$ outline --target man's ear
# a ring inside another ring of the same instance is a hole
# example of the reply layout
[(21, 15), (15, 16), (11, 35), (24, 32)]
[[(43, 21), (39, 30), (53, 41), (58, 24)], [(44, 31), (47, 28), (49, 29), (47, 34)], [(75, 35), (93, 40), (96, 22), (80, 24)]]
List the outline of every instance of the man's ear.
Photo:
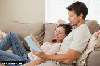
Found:
[(81, 18), (79, 19), (83, 19), (83, 14), (81, 13), (79, 17)]

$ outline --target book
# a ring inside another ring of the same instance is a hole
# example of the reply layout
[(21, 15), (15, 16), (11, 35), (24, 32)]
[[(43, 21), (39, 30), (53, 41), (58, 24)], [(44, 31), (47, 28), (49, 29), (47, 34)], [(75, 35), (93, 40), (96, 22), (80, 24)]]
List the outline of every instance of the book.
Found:
[(33, 50), (31, 51), (41, 51), (40, 46), (39, 44), (32, 40), (32, 35), (28, 35), (30, 36), (27, 36), (24, 38), (30, 48), (31, 49)]

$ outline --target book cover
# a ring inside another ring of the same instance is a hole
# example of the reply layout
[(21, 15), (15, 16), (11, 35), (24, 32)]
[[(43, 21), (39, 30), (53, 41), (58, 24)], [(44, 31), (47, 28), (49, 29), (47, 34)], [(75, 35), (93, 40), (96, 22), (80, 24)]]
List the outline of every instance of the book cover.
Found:
[(28, 45), (32, 50), (33, 51), (41, 51), (40, 47), (36, 44), (36, 42), (32, 40), (32, 36), (31, 35), (24, 38)]

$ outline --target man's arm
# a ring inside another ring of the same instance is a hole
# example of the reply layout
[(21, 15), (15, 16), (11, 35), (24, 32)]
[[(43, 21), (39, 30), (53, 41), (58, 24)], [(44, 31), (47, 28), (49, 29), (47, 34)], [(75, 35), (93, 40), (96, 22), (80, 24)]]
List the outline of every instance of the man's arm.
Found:
[(72, 49), (68, 49), (70, 50), (66, 53), (64, 54), (50, 55), (44, 54), (42, 53), (38, 54), (39, 53), (35, 54), (45, 60), (51, 60), (60, 62), (69, 63), (79, 58), (81, 54), (81, 53)]
[(47, 55), (46, 58), (47, 59), (58, 61), (67, 61), (65, 60), (71, 61), (75, 60), (80, 57), (80, 53), (72, 49), (70, 49), (67, 53), (63, 54), (53, 55)]

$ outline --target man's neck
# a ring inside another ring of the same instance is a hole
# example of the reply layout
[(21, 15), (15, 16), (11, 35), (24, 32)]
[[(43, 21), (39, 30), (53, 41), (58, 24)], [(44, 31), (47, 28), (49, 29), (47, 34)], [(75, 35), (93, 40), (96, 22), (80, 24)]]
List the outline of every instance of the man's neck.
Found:
[(85, 20), (80, 20), (78, 24), (75, 26), (78, 27), (83, 24), (85, 24)]

